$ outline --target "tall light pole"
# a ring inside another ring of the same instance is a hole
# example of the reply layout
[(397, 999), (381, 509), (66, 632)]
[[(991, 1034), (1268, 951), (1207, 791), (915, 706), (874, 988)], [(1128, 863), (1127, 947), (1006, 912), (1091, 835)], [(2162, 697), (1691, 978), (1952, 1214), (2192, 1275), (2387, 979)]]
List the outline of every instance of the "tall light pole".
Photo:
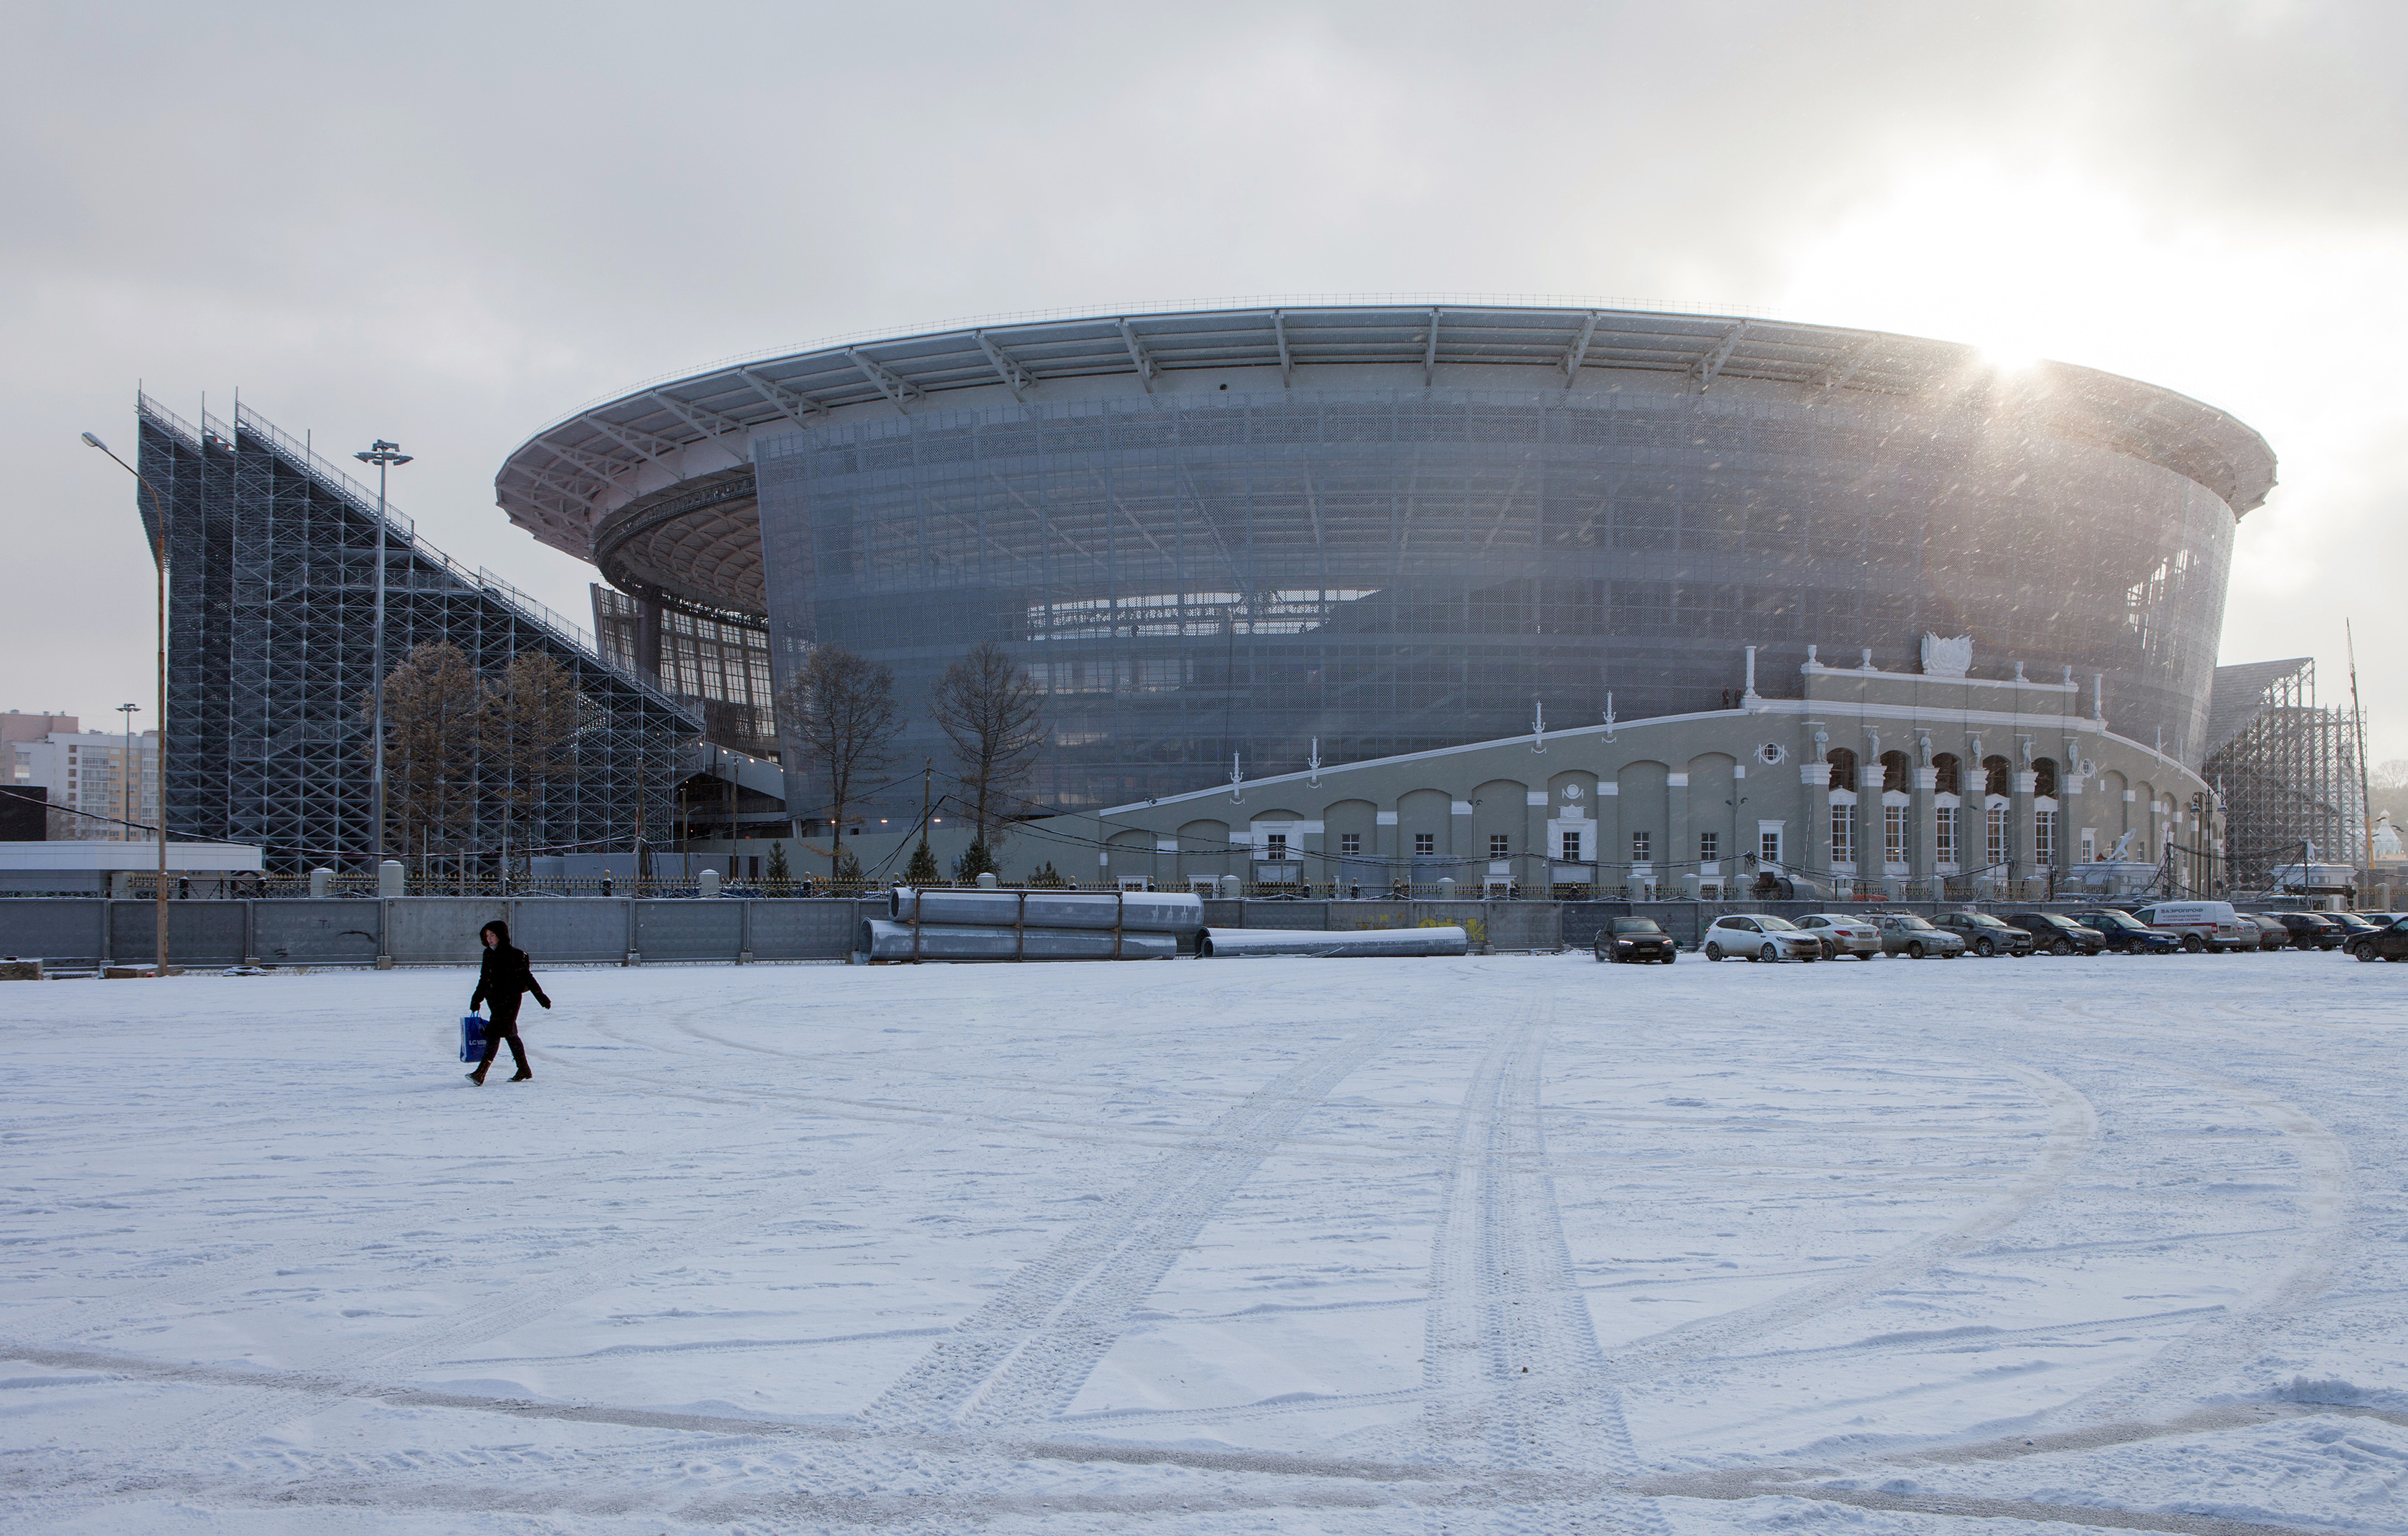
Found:
[[(125, 776), (124, 807), (122, 821), (131, 825), (134, 804), (132, 790), (136, 775), (136, 764), (131, 745), (132, 715), (142, 708), (136, 703), (128, 702), (118, 707), (119, 711), (124, 716), (124, 741), (123, 771)], [(120, 840), (130, 840), (131, 825), (121, 828)]]
[(398, 452), (398, 444), (378, 438), (369, 451), (355, 453), (354, 458), (379, 467), (376, 563), (374, 590), (372, 771), (373, 865), (380, 877), (385, 853), (386, 797), (384, 729), (384, 697), (386, 665), (386, 479), (389, 467), (410, 463), (412, 456)]
[(158, 866), (156, 890), (156, 976), (163, 978), (168, 973), (167, 840), (165, 765), (167, 744), (168, 537), (168, 522), (164, 501), (148, 479), (108, 448), (93, 433), (82, 432), (81, 441), (100, 451), (132, 474), (152, 499), (157, 534), (153, 550), (157, 574), (157, 710), (162, 721), (157, 730), (162, 785), (156, 830)]

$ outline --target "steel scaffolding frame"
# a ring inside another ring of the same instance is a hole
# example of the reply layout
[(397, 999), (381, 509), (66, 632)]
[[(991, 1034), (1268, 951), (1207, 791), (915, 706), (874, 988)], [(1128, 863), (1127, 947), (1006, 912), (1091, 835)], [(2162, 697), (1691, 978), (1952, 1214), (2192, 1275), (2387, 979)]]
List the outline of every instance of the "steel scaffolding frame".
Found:
[(2241, 890), (2269, 886), (2274, 866), (2303, 861), (2357, 865), (2364, 810), (2358, 754), (2358, 722), (2347, 711), (2316, 705), (2313, 658), (2294, 659), (2218, 668), (2210, 717), (2210, 749), (2201, 776), (2217, 785), (2227, 809), (2227, 852), (2231, 883)]
[[(163, 769), (163, 804), (171, 836), (260, 844), (269, 871), (290, 875), (319, 865), (365, 868), (374, 845), (366, 697), (371, 686), (377, 501), (374, 494), (241, 405), (231, 423), (205, 413), (197, 429), (144, 395), (137, 406), (141, 470), (165, 501), (170, 573), (169, 747)], [(462, 872), (499, 873), (500, 855), (549, 848), (626, 849), (668, 836), (673, 788), (703, 722), (667, 695), (607, 663), (580, 631), (489, 571), (472, 571), (418, 538), (408, 520), (387, 510), (387, 643), (392, 665), (422, 642), (450, 642), (487, 677), (528, 651), (549, 654), (570, 672), (580, 693), (581, 724), (566, 750), (567, 768), (505, 827), (499, 782), (484, 764), (476, 768), (462, 825), (437, 852)], [(147, 529), (151, 507), (136, 501)]]

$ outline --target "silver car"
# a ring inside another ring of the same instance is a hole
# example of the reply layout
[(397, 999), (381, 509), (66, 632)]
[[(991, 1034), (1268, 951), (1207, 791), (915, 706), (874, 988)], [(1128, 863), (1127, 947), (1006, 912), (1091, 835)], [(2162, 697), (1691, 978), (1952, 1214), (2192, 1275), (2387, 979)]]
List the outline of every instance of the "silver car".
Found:
[(1733, 955), (1759, 961), (1792, 959), (1808, 962), (1823, 958), (1823, 940), (1774, 915), (1728, 914), (1716, 919), (1702, 935), (1699, 946), (1709, 960), (1719, 961)]
[(1875, 920), (1878, 925), (1884, 954), (1919, 959), (1928, 955), (1954, 959), (1965, 954), (1965, 941), (1959, 935), (1940, 928), (1915, 913), (1880, 913)]
[(1818, 912), (1807, 914), (1796, 920), (1799, 928), (1813, 934), (1822, 940), (1826, 958), (1834, 959), (1848, 955), (1868, 960), (1885, 952), (1880, 931), (1872, 921), (1861, 914)]

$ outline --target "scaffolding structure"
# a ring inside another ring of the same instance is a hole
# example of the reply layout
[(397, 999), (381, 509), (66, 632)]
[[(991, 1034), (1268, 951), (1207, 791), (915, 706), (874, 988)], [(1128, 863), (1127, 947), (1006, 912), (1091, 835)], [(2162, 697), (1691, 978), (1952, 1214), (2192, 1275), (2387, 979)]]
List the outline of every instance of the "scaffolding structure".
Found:
[[(230, 423), (205, 412), (197, 429), (144, 395), (138, 401), (139, 468), (165, 505), (169, 580), (169, 724), (162, 800), (172, 837), (259, 844), (268, 871), (289, 875), (320, 866), (364, 872), (376, 848), (369, 753), (378, 510), (377, 495), (243, 406)], [(673, 789), (702, 723), (695, 713), (638, 676), (609, 665), (582, 632), (491, 572), (466, 568), (423, 541), (389, 504), (384, 517), (387, 666), (426, 642), (454, 645), (481, 677), (495, 677), (519, 654), (546, 653), (569, 672), (579, 695), (577, 729), (560, 748), (561, 768), (523, 807), (507, 804), (498, 770), (480, 761), (470, 771), (460, 816), (433, 851), (464, 874), (502, 875), (530, 852), (633, 850), (668, 837)], [(158, 537), (150, 499), (136, 495), (146, 530)]]
[(591, 585), (595, 634), (601, 656), (622, 670), (634, 673), (675, 697), (705, 721), (707, 741), (760, 757), (779, 757), (767, 625), (745, 622), (729, 612), (708, 613), (648, 596), (633, 596), (597, 583)]
[(2227, 854), (2231, 885), (2240, 891), (2271, 886), (2276, 866), (2320, 863), (2358, 865), (2365, 810), (2358, 746), (2361, 725), (2350, 712), (2316, 704), (2313, 658), (2294, 659), (2219, 668), (2215, 674), (2203, 778), (2218, 786), (2227, 809)]

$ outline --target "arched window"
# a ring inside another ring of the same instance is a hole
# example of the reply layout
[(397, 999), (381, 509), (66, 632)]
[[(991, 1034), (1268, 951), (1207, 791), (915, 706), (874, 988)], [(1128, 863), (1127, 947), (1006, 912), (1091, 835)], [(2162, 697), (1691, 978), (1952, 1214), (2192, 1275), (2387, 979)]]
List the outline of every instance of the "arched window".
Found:
[(1952, 754), (1940, 754), (1934, 757), (1932, 766), (1935, 771), (1935, 791), (1941, 794), (1958, 794), (1960, 763), (1956, 755)]
[(2003, 755), (1992, 754), (1983, 759), (1983, 766), (1986, 778), (1985, 795), (2005, 797), (2012, 793), (2012, 770), (2010, 761)]
[(1851, 749), (1834, 748), (1828, 753), (1827, 761), (1830, 768), (1830, 786), (1836, 788), (1856, 789), (1857, 774), (1856, 755)]
[(2032, 767), (2035, 777), (2035, 794), (2040, 797), (2054, 797), (2058, 794), (2058, 768), (2055, 760), (2047, 757), (2034, 759)]
[(1911, 763), (1905, 753), (1892, 750), (1882, 754), (1880, 761), (1884, 773), (1883, 793), (1907, 793), (1911, 784)]

